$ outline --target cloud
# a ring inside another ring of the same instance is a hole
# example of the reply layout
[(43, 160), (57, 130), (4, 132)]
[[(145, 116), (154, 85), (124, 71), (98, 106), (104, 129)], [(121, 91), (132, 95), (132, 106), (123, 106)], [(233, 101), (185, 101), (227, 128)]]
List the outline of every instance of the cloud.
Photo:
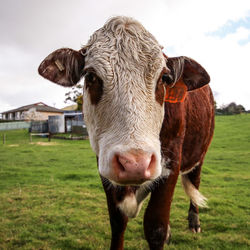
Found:
[(222, 38), (226, 36), (231, 33), (235, 33), (236, 32), (238, 28), (242, 27), (243, 28), (249, 29), (250, 27), (250, 16), (245, 17), (247, 18), (242, 18), (236, 21), (230, 21), (232, 20), (227, 21), (227, 23), (217, 30), (211, 32), (207, 34), (211, 36), (216, 36)]
[(236, 1), (218, 0), (203, 1), (195, 0), (154, 0), (129, 0), (125, 1), (103, 0), (99, 1), (89, 0), (74, 0), (70, 1), (63, 0), (43, 1), (25, 0), (21, 1), (9, 0), (1, 3), (0, 16), (0, 30), (1, 34), (0, 47), (0, 111), (40, 101), (59, 107), (64, 106), (64, 95), (68, 90), (47, 81), (37, 74), (37, 68), (41, 61), (52, 51), (61, 47), (69, 47), (77, 49), (87, 42), (88, 38), (96, 29), (100, 28), (109, 17), (116, 15), (127, 15), (138, 19), (157, 39), (165, 47), (164, 51), (170, 56), (186, 55), (192, 57), (204, 66), (212, 77), (211, 86), (216, 94), (216, 98), (219, 104), (235, 101), (250, 109), (249, 92), (250, 87), (248, 79), (248, 56), (250, 52), (249, 36), (250, 4), (249, 0), (240, 0)]
[[(249, 68), (250, 42), (250, 2), (248, 1), (216, 1), (178, 1), (177, 4), (172, 5), (166, 20), (166, 33), (159, 31), (157, 38), (161, 41), (162, 44), (166, 44), (165, 51), (169, 56), (184, 55), (189, 56), (195, 59), (205, 67), (211, 76), (211, 86), (216, 95), (216, 99), (219, 105), (227, 104), (233, 101), (242, 104), (248, 109), (250, 109), (250, 89), (248, 77)], [(226, 32), (223, 30), (227, 27)]]
[(233, 33), (229, 34), (223, 38), (210, 38), (212, 48), (216, 48), (216, 54), (214, 55), (214, 59), (216, 63), (208, 62), (211, 73), (214, 77), (212, 83), (212, 87), (219, 92), (218, 100), (217, 100), (219, 104), (228, 103), (233, 101), (244, 106), (248, 109), (250, 109), (249, 96), (250, 96), (249, 79), (248, 75), (249, 69), (250, 40), (246, 44), (241, 44), (240, 41), (250, 35), (250, 30), (240, 27)]

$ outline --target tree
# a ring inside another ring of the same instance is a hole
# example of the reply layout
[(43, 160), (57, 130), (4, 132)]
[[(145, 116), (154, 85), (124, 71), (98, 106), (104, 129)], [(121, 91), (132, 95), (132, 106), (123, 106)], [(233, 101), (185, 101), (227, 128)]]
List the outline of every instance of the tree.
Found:
[(243, 105), (237, 105), (237, 109), (238, 113), (242, 113), (246, 112), (245, 107), (244, 109)]
[(226, 108), (226, 112), (229, 114), (236, 114), (237, 112), (237, 106), (235, 102), (233, 102), (229, 104)]
[(217, 114), (225, 114), (229, 115), (238, 114), (246, 112), (244, 107), (242, 106), (244, 105), (238, 105), (234, 102), (231, 102), (231, 103), (227, 105), (223, 105), (218, 109), (216, 109)]
[(82, 96), (83, 98), (83, 83), (78, 83), (78, 84), (72, 87), (70, 91), (65, 94), (66, 99), (65, 100), (64, 102), (67, 103), (69, 101), (77, 103), (77, 110), (82, 111), (82, 107), (83, 101)]
[(217, 103), (214, 99), (214, 110), (217, 110)]

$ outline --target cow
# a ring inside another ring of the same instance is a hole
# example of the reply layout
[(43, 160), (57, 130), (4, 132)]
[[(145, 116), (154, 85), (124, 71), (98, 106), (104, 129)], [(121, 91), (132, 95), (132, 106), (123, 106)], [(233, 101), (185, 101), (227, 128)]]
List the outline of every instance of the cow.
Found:
[(98, 168), (100, 176), (106, 196), (109, 214), (112, 236), (110, 249), (123, 249), (124, 233), (129, 219), (137, 216), (146, 197), (151, 194), (144, 216), (144, 233), (150, 249), (163, 249), (165, 243), (170, 241), (170, 227), (169, 218), (172, 199), (177, 180), (180, 174), (185, 193), (190, 197), (190, 205), (188, 213), (188, 225), (190, 230), (195, 233), (201, 232), (198, 207), (206, 206), (206, 199), (199, 191), (201, 168), (213, 135), (214, 125), (214, 103), (212, 91), (209, 86), (210, 78), (205, 69), (193, 59), (184, 56), (176, 57), (167, 57), (162, 51), (162, 47), (153, 36), (137, 21), (130, 17), (118, 16), (108, 20), (103, 27), (94, 32), (85, 46), (78, 51), (67, 48), (58, 49), (46, 57), (39, 66), (38, 72), (45, 78), (57, 84), (64, 86), (72, 86), (76, 84), (84, 77), (83, 98), (84, 117), (87, 127), (92, 148), (96, 155)]

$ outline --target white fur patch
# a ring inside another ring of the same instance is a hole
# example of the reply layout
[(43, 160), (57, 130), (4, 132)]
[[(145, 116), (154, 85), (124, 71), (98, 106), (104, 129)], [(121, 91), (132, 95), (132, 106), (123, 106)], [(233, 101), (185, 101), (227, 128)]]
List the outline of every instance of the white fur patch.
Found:
[(140, 204), (138, 205), (136, 198), (134, 194), (129, 194), (129, 195), (125, 197), (125, 198), (122, 202), (118, 204), (119, 209), (128, 217), (131, 218), (135, 218), (138, 214), (140, 210), (141, 205)]
[(163, 167), (162, 170), (161, 176), (165, 178), (166, 178), (171, 174), (171, 170), (165, 167)]
[(119, 209), (128, 217), (131, 218), (135, 218), (139, 213), (141, 209), (143, 202), (147, 196), (150, 192), (149, 188), (147, 188), (147, 184), (145, 184), (141, 186), (140, 187), (136, 192), (134, 195), (133, 193), (126, 196), (123, 201), (118, 204)]
[(171, 160), (172, 159), (168, 158), (165, 160), (165, 164), (168, 165), (170, 164)]

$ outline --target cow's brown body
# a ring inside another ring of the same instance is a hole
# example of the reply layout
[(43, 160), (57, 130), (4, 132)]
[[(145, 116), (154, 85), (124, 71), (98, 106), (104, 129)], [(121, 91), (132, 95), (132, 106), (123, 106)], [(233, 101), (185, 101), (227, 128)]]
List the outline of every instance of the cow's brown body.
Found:
[[(162, 145), (162, 153), (167, 161), (165, 167), (170, 169), (171, 173), (168, 178), (164, 179), (155, 185), (151, 193), (151, 197), (144, 216), (144, 227), (145, 235), (151, 249), (163, 249), (164, 243), (169, 240), (167, 234), (169, 222), (170, 208), (175, 187), (179, 174), (187, 172), (191, 169), (191, 172), (187, 173), (188, 177), (192, 183), (197, 189), (199, 188), (201, 167), (207, 150), (212, 138), (214, 129), (214, 101), (212, 92), (209, 86), (202, 87), (204, 88), (189, 92), (184, 103), (165, 103), (165, 116), (160, 136)], [(125, 196), (135, 192), (138, 188), (131, 186), (122, 186), (111, 188), (103, 181), (106, 193), (112, 230), (112, 236), (111, 249), (123, 249), (123, 239), (128, 219), (117, 207), (117, 204), (123, 200)], [(199, 232), (200, 228), (198, 213), (198, 207), (194, 205), (190, 201), (190, 206), (188, 218), (189, 222), (189, 227), (192, 231)]]

